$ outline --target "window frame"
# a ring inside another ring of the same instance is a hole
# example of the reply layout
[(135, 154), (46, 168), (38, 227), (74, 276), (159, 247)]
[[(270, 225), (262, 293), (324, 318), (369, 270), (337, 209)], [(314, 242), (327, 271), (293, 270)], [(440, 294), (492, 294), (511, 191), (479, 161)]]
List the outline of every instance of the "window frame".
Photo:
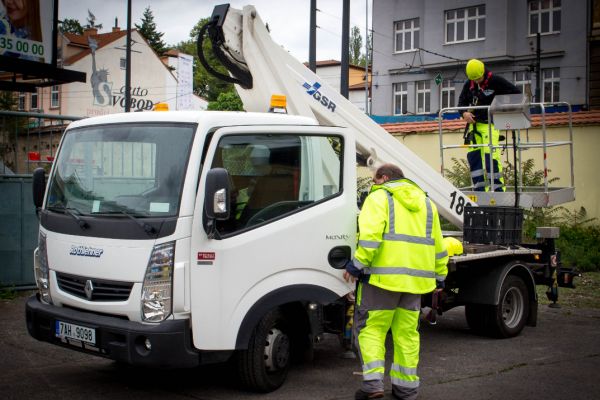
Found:
[[(394, 83), (392, 88), (393, 92), (392, 111), (393, 115), (408, 115), (408, 82), (397, 82), (399, 83)], [(397, 107), (397, 98), (400, 97), (400, 113), (396, 113)], [(396, 89), (399, 88), (399, 90)]]
[[(419, 47), (420, 37), (420, 17), (396, 21), (394, 21), (394, 49), (393, 53), (396, 54), (417, 51)], [(407, 49), (404, 48), (405, 38), (406, 34), (410, 34), (411, 36), (410, 42), (411, 48)], [(402, 49), (398, 50), (398, 35), (402, 35), (401, 45)], [(405, 24), (410, 22), (410, 27), (406, 29)], [(417, 33), (418, 38), (415, 41), (415, 33)], [(415, 20), (418, 26), (415, 28)], [(401, 25), (401, 29), (397, 29), (399, 25)]]
[[(338, 188), (336, 192), (329, 194), (324, 193), (322, 198), (313, 201), (309, 204), (305, 204), (293, 210), (285, 212), (277, 216), (250, 226), (240, 226), (226, 232), (220, 232), (220, 238), (225, 239), (239, 235), (255, 229), (258, 229), (312, 208), (325, 202), (331, 201), (343, 195), (346, 190), (346, 182), (344, 178), (345, 165), (349, 162), (350, 158), (354, 159), (354, 153), (347, 154), (347, 135), (336, 128), (326, 127), (291, 126), (286, 125), (274, 126), (257, 126), (250, 127), (233, 127), (221, 128), (215, 132), (211, 139), (207, 153), (211, 156), (206, 158), (202, 174), (205, 175), (206, 171), (214, 167), (215, 158), (223, 139), (234, 136), (249, 136), (264, 135), (271, 138), (279, 136), (296, 136), (300, 138), (314, 137), (329, 138), (333, 137), (339, 139), (339, 147), (332, 147), (339, 157), (339, 165)], [(235, 204), (232, 201), (230, 218), (235, 217), (236, 209)], [(203, 217), (203, 223), (206, 227), (207, 219)], [(301, 164), (303, 161), (305, 156), (301, 154)], [(297, 200), (301, 202), (312, 200)], [(299, 169), (303, 168), (300, 163)]]
[[(445, 108), (451, 108), (456, 106), (456, 88), (453, 84), (453, 81), (449, 79), (444, 79), (441, 84), (441, 90), (440, 109)], [(448, 96), (448, 104), (444, 107), (444, 99)], [(452, 104), (450, 104), (450, 100), (452, 100)]]
[(35, 92), (31, 92), (30, 95), (30, 110), (39, 110), (40, 108), (40, 97), (37, 88), (36, 88)]
[[(479, 5), (447, 10), (444, 11), (444, 44), (446, 45), (470, 42), (482, 41), (486, 39), (485, 32), (481, 37), (479, 36), (480, 28), (480, 21), (483, 20), (484, 28), (484, 32), (486, 23), (485, 22), (487, 17), (485, 4), (479, 4)], [(469, 39), (468, 35), (469, 31), (469, 21), (475, 20), (475, 38)], [(462, 40), (457, 40), (457, 27), (460, 22), (464, 24), (463, 31), (464, 36)], [(448, 40), (448, 26), (451, 22), (453, 26), (454, 39), (451, 41)], [(469, 16), (469, 10), (475, 9), (475, 16)], [(483, 15), (478, 14), (480, 7), (483, 7)], [(463, 17), (458, 17), (458, 11), (463, 11)], [(454, 17), (449, 20), (449, 13), (454, 12)]]
[(26, 109), (26, 93), (24, 92), (18, 92), (17, 99), (17, 110), (20, 111), (25, 111)]
[[(549, 0), (549, 8), (542, 9), (542, 7), (544, 0), (528, 0), (527, 5), (528, 37), (535, 37), (538, 31), (542, 35), (547, 35), (560, 34), (562, 27), (562, 0), (553, 0)], [(543, 13), (549, 13), (549, 32), (541, 32), (542, 24), (542, 19), (541, 17)], [(554, 30), (554, 15), (555, 11), (559, 13), (560, 26), (558, 30)], [(536, 14), (538, 16), (537, 21), (537, 32), (532, 32), (532, 14)], [(531, 10), (531, 5), (535, 3), (537, 4), (537, 10)], [(560, 2), (557, 7), (554, 6), (555, 2), (556, 1)]]
[[(52, 85), (50, 91), (50, 107), (51, 109), (55, 109), (60, 107), (60, 85)], [(56, 95), (56, 99), (55, 101), (55, 97)]]
[[(431, 113), (431, 80), (422, 80), (420, 81), (415, 81), (415, 114), (419, 114), (418, 115)], [(419, 96), (421, 93), (423, 96), (423, 111), (419, 111), (420, 107), (419, 100)], [(428, 101), (429, 99), (429, 107), (426, 107)], [(421, 83), (423, 86), (423, 88), (420, 88)]]
[[(556, 103), (560, 101), (560, 68), (556, 67), (546, 68), (542, 69), (541, 89), (542, 103)], [(551, 84), (551, 99), (549, 100), (546, 99), (546, 86), (547, 82)], [(555, 99), (555, 83), (558, 87), (556, 96), (559, 97)], [(552, 76), (548, 78), (546, 76), (546, 72), (551, 72)], [(558, 72), (558, 74), (555, 73)]]
[(120, 60), (120, 68), (121, 70), (125, 70), (126, 68), (126, 59), (125, 57), (121, 57)]
[[(526, 89), (525, 91), (527, 84), (531, 88), (532, 81), (531, 78), (531, 72), (526, 70), (522, 70), (518, 71), (514, 71), (513, 76), (513, 81), (515, 86), (521, 90), (521, 93), (526, 94)], [(519, 74), (523, 74), (523, 76), (527, 79), (518, 79), (522, 76)]]

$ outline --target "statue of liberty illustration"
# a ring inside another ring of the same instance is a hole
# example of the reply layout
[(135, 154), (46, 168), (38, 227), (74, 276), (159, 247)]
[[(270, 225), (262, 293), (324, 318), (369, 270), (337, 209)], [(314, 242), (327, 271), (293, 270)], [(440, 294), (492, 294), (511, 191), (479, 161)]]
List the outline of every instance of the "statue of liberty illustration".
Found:
[(111, 91), (112, 82), (108, 83), (108, 77), (109, 73), (107, 69), (102, 69), (98, 70), (96, 66), (96, 60), (95, 56), (98, 45), (97, 41), (91, 37), (88, 37), (88, 43), (91, 50), (92, 60), (92, 73), (90, 81), (91, 83), (94, 99), (94, 105), (105, 106), (110, 106), (112, 96)]

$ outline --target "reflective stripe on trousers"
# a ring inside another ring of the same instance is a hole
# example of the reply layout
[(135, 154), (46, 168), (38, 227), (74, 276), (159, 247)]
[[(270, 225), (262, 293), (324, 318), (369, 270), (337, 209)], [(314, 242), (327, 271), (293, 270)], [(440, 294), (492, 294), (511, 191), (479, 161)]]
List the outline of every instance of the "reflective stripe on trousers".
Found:
[(360, 283), (358, 288), (353, 327), (354, 331), (353, 339), (362, 365), (363, 375), (363, 390), (369, 392), (384, 390), (383, 379), (385, 371), (385, 342), (387, 333), (391, 328), (394, 345), (394, 357), (390, 372), (393, 385), (402, 388), (416, 388), (419, 384), (419, 379), (417, 375), (417, 367), (419, 359), (419, 341), (418, 322), (420, 306), (420, 295), (388, 291), (366, 283)]

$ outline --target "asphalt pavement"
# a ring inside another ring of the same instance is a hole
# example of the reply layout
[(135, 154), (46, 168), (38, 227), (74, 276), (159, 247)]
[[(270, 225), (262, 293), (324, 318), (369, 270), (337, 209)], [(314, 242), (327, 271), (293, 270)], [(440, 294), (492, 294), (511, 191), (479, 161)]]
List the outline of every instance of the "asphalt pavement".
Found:
[[(107, 360), (36, 341), (28, 335), (25, 324), (25, 296), (12, 300), (0, 300), (0, 398), (4, 400), (21, 399), (150, 400), (159, 399), (190, 400), (284, 399), (288, 400), (307, 399), (350, 400), (360, 383), (358, 360), (345, 358), (336, 337), (328, 336), (315, 350), (314, 361), (294, 366), (282, 388), (270, 394), (247, 393), (236, 385), (233, 371), (225, 365), (170, 371), (132, 368)], [(600, 399), (600, 310), (566, 308), (556, 309), (540, 306), (537, 328), (527, 327), (518, 337), (502, 340), (477, 336), (469, 332), (462, 307), (446, 312), (435, 327), (422, 323), (421, 359), (418, 371), (421, 379), (420, 399), (468, 400), (473, 399)], [(392, 399), (389, 378), (386, 384), (386, 399)]]

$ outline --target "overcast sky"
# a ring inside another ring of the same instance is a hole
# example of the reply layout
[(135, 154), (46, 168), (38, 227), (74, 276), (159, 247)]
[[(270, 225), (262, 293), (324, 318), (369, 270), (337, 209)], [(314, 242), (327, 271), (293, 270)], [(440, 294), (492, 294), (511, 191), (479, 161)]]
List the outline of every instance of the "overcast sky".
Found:
[[(301, 62), (308, 61), (309, 22), (310, 0), (230, 0), (231, 7), (241, 9), (245, 5), (251, 4), (255, 6), (263, 21), (268, 24), (274, 41), (284, 47)], [(132, 0), (132, 28), (134, 23), (140, 24), (144, 9), (149, 5), (153, 13), (158, 31), (164, 33), (163, 40), (170, 45), (189, 39), (189, 33), (199, 19), (209, 17), (215, 5), (226, 3), (227, 0), (216, 1), (208, 0)], [(83, 26), (87, 23), (88, 9), (96, 16), (96, 23), (103, 23), (102, 32), (109, 32), (117, 17), (120, 28), (126, 28), (126, 0), (59, 0), (59, 19), (68, 18), (78, 19)], [(341, 48), (342, 0), (317, 0), (317, 26), (317, 60), (335, 59), (340, 60)], [(357, 26), (361, 29), (364, 41), (366, 2), (369, 9), (369, 26), (371, 30), (371, 14), (372, 0), (350, 0), (350, 27)]]

